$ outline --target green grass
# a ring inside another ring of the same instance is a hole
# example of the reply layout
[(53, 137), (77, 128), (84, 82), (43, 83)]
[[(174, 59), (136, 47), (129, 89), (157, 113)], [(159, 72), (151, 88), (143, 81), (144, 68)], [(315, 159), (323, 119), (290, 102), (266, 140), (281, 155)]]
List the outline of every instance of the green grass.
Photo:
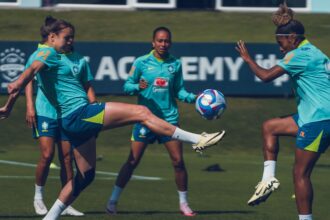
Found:
[[(50, 14), (56, 17), (68, 20), (74, 24), (77, 30), (76, 37), (76, 41), (111, 41), (150, 42), (152, 31), (155, 27), (162, 25), (167, 26), (172, 30), (174, 42), (235, 42), (240, 39), (250, 42), (261, 42), (274, 43), (274, 33), (275, 27), (271, 21), (271, 17), (270, 13), (229, 13), (213, 11), (131, 11), (60, 11), (35, 10), (1, 10), (0, 16), (1, 40), (39, 40), (39, 29), (43, 22), (45, 16)], [(328, 54), (330, 53), (330, 46), (327, 39), (330, 33), (330, 28), (329, 24), (330, 14), (297, 14), (296, 18), (300, 20), (304, 23), (306, 30), (306, 36), (315, 44)]]
[[(221, 119), (213, 121), (207, 121), (200, 118), (195, 111), (193, 105), (180, 104), (181, 127), (196, 132), (226, 129), (228, 134), (220, 145), (208, 150), (202, 157), (192, 152), (189, 145), (185, 145), (185, 159), (189, 175), (189, 194), (191, 206), (200, 213), (193, 219), (222, 220), (286, 220), (297, 219), (295, 204), (291, 197), (293, 190), (291, 171), (293, 162), (294, 138), (281, 138), (281, 149), (277, 171), (277, 175), (281, 182), (281, 190), (273, 194), (267, 203), (255, 208), (247, 207), (246, 202), (251, 195), (254, 186), (260, 178), (262, 170), (261, 134), (260, 129), (263, 121), (269, 118), (296, 112), (294, 99), (274, 98), (235, 98), (227, 97), (228, 108)], [(150, 42), (151, 32), (156, 26), (163, 25), (170, 27), (173, 32), (175, 42), (234, 42), (241, 39), (251, 42), (274, 42), (274, 28), (270, 19), (270, 14), (258, 13), (229, 13), (205, 11), (137, 11), (131, 12), (109, 11), (62, 11), (58, 12), (42, 10), (0, 10), (0, 40), (24, 40), (35, 41), (39, 39), (39, 28), (45, 16), (49, 14), (71, 21), (77, 28), (76, 41), (111, 41)], [(142, 162), (136, 171), (136, 175), (154, 176), (161, 177), (162, 181), (147, 181), (135, 180), (130, 182), (120, 201), (119, 208), (120, 214), (112, 219), (146, 220), (150, 219), (169, 220), (184, 219), (178, 213), (178, 200), (169, 159), (164, 147), (160, 145), (150, 145)], [(34, 214), (32, 205), (34, 185), (34, 168), (0, 164), (0, 176), (31, 176), (31, 179), (0, 179), (0, 219), (39, 219)], [(9, 120), (0, 121), (0, 160), (8, 160), (35, 164), (39, 157), (38, 143), (31, 138), (31, 130), (25, 126), (25, 101), (21, 96)], [(98, 139), (97, 155), (102, 155), (102, 160), (97, 162), (97, 171), (117, 172), (128, 156), (131, 127), (125, 127), (101, 133)], [(99, 174), (94, 182), (79, 198), (73, 206), (87, 214), (86, 219), (110, 219), (104, 213), (104, 207), (114, 183), (114, 179), (102, 180)], [(327, 219), (330, 214), (328, 207), (328, 189), (330, 160), (327, 152), (321, 159), (313, 174), (315, 195), (314, 210), (315, 219)], [(297, 18), (305, 24), (308, 38), (325, 52), (330, 55), (330, 45), (328, 41), (330, 30), (329, 21), (330, 15), (297, 14)], [(59, 193), (60, 184), (59, 180), (50, 178), (47, 183), (45, 200), (49, 208)], [(119, 96), (100, 97), (101, 101), (119, 101), (135, 103), (135, 98)], [(226, 172), (204, 172), (203, 168), (217, 162)], [(50, 177), (58, 177), (58, 171), (52, 170)], [(5, 96), (0, 96), (0, 104), (5, 102)]]
[[(213, 131), (224, 128), (228, 131), (227, 135), (220, 145), (210, 149), (202, 156), (192, 152), (189, 145), (184, 145), (185, 160), (189, 174), (189, 194), (191, 206), (200, 213), (195, 219), (221, 220), (273, 220), (280, 219), (287, 220), (297, 218), (294, 200), (291, 198), (293, 191), (291, 172), (293, 160), (294, 139), (288, 138), (281, 138), (281, 153), (279, 159), (277, 176), (281, 181), (281, 190), (273, 194), (268, 202), (258, 207), (252, 208), (245, 204), (262, 173), (262, 162), (260, 126), (265, 119), (290, 112), (294, 112), (295, 106), (294, 99), (273, 98), (269, 99), (237, 98), (228, 98), (228, 108), (222, 118), (211, 122), (201, 119), (195, 111), (193, 105), (180, 104), (181, 112), (181, 123), (182, 127), (195, 132), (200, 132), (204, 130)], [(161, 181), (151, 181), (135, 180), (131, 181), (122, 196), (119, 206), (120, 215), (111, 218), (118, 219), (141, 219), (145, 220), (158, 219), (165, 220), (182, 219), (178, 212), (178, 200), (169, 158), (163, 145), (150, 145), (140, 165), (134, 174), (138, 175), (160, 177)], [(31, 179), (1, 179), (0, 184), (1, 189), (0, 218), (17, 219), (35, 219), (32, 204), (34, 185), (34, 168), (0, 164), (0, 170), (1, 176), (31, 176)], [(37, 144), (31, 137), (31, 131), (24, 125), (25, 101), (23, 96), (18, 101), (16, 108), (10, 118), (0, 123), (0, 137), (1, 142), (0, 159), (36, 164), (39, 156)], [(126, 159), (129, 149), (129, 139), (131, 127), (125, 127), (101, 133), (98, 139), (97, 155), (102, 155), (102, 160), (97, 162), (97, 171), (117, 172), (122, 164)], [(114, 179), (103, 180), (104, 175), (98, 175), (94, 183), (79, 197), (74, 206), (83, 211), (87, 214), (87, 219), (109, 219), (104, 212), (104, 207), (114, 183)], [(321, 160), (313, 175), (316, 196), (314, 205), (315, 219), (326, 219), (330, 212), (326, 205), (329, 197), (328, 188), (330, 160), (327, 153)], [(48, 206), (52, 204), (57, 196), (60, 186), (59, 179), (49, 179), (46, 186), (45, 199)], [(102, 101), (110, 100), (114, 101), (135, 102), (135, 98), (119, 96), (100, 97)], [(226, 172), (207, 172), (202, 170), (208, 166), (218, 163)], [(58, 177), (58, 170), (52, 170), (50, 177)], [(0, 103), (4, 102), (4, 96), (0, 96)]]

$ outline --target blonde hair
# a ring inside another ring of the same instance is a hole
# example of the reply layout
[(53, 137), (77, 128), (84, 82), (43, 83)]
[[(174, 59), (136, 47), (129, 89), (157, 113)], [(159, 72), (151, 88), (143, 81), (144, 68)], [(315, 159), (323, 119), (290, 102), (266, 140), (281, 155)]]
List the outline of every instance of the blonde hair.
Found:
[(293, 21), (294, 14), (293, 10), (289, 8), (288, 7), (286, 2), (285, 0), (283, 4), (280, 4), (279, 9), (275, 12), (273, 13), (272, 18), (273, 23), (277, 26), (282, 26), (288, 24), (292, 19)]

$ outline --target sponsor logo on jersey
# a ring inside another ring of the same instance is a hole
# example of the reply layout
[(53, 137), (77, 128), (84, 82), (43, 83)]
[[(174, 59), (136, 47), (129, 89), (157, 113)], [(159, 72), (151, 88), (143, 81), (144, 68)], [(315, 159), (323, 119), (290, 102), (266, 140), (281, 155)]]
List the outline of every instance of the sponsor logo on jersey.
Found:
[(168, 87), (168, 80), (165, 78), (164, 78), (159, 77), (155, 79), (153, 85), (157, 87)]
[(49, 123), (48, 125), (48, 123), (44, 121), (44, 123), (43, 121), (41, 127), (42, 125), (42, 132), (48, 132)]
[(25, 53), (20, 50), (20, 49), (13, 48), (10, 48), (6, 49), (0, 53), (0, 78), (2, 78), (1, 88), (5, 89), (8, 85), (8, 83), (15, 81), (23, 71), (25, 67)]

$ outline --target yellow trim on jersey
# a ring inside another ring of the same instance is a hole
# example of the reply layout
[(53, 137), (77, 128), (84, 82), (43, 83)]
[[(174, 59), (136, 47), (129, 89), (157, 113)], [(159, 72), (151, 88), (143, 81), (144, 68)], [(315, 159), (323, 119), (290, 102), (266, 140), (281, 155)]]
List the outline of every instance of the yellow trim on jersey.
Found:
[(49, 48), (51, 46), (47, 46), (49, 45), (39, 43), (38, 46), (38, 48)]
[(310, 42), (306, 39), (302, 41), (298, 46), (298, 48), (303, 46), (309, 43)]
[(101, 111), (101, 112), (96, 115), (89, 118), (83, 119), (81, 120), (97, 124), (103, 124), (104, 112), (104, 110)]
[(318, 136), (310, 145), (303, 149), (314, 152), (318, 152), (321, 140), (323, 133), (323, 129), (322, 131)]

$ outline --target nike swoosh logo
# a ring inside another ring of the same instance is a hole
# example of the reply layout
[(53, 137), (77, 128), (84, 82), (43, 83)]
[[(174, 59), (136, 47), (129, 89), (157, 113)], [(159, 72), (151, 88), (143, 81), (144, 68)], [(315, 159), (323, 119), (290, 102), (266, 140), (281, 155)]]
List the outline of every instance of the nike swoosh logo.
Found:
[(271, 183), (267, 185), (269, 186), (265, 186), (267, 187), (262, 191), (264, 192), (256, 192), (256, 196), (258, 196), (262, 193), (263, 194), (268, 190), (270, 190), (273, 186), (274, 182), (275, 183), (277, 182), (274, 180), (270, 182)]

